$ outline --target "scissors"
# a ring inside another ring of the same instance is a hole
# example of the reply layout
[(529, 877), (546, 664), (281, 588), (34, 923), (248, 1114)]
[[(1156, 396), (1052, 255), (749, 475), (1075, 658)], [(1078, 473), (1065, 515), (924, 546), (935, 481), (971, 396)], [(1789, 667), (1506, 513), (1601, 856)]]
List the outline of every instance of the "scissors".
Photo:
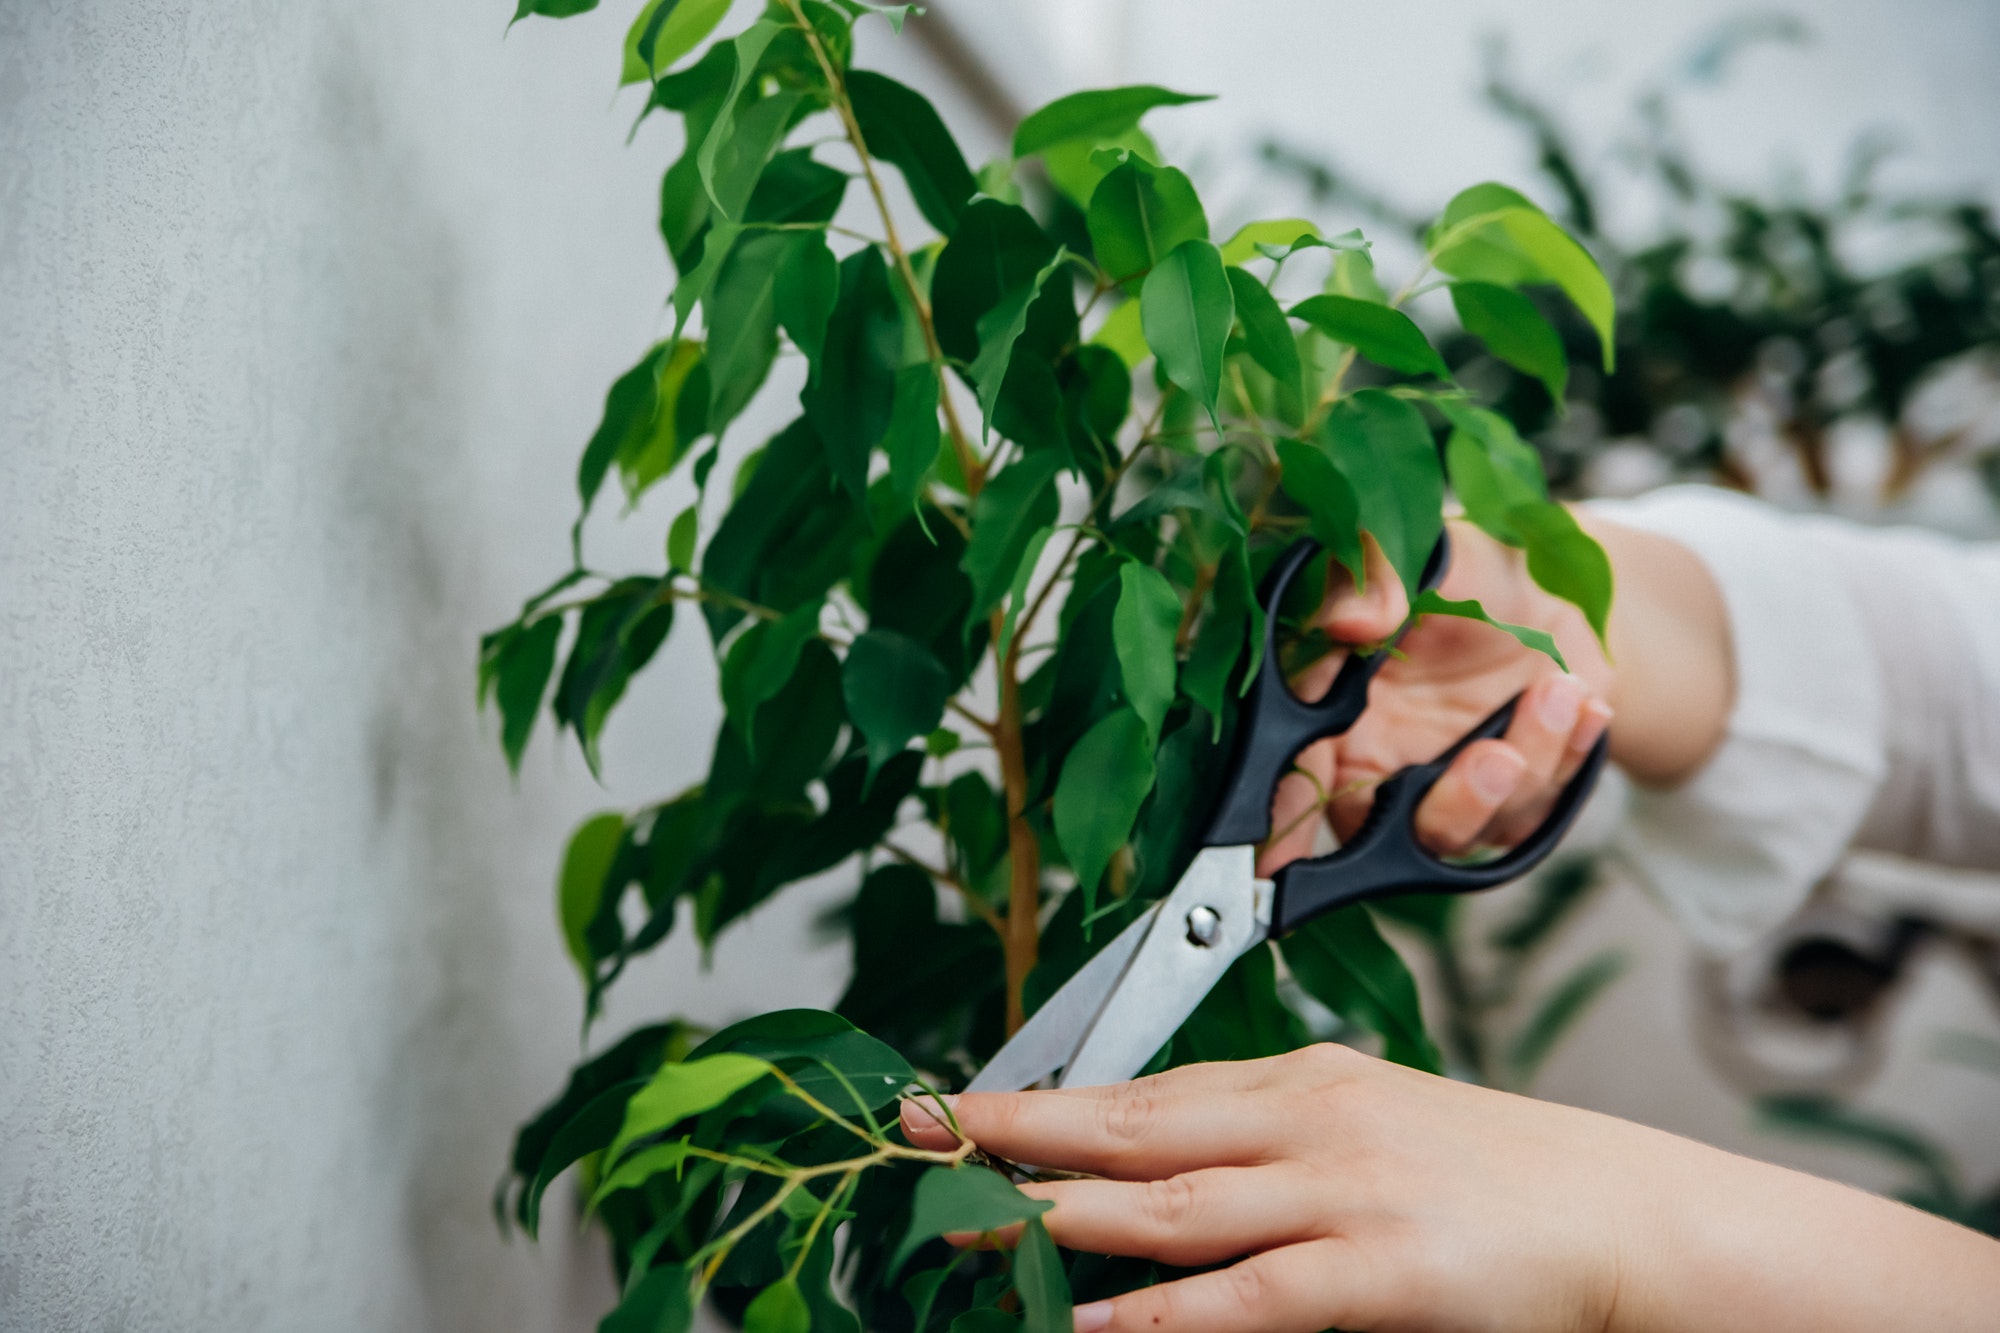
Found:
[[(1541, 862), (1565, 834), (1599, 777), (1608, 744), (1602, 735), (1536, 831), (1502, 856), (1474, 863), (1447, 862), (1424, 848), (1416, 837), (1413, 820), (1419, 804), (1458, 753), (1475, 740), (1503, 736), (1521, 696), (1516, 695), (1431, 762), (1405, 767), (1378, 785), (1368, 818), (1336, 852), (1289, 863), (1268, 880), (1255, 875), (1256, 847), (1269, 836), (1273, 791), (1305, 745), (1349, 730), (1365, 710), (1370, 682), (1389, 652), (1350, 653), (1327, 694), (1316, 702), (1301, 701), (1288, 687), (1277, 659), (1276, 614), (1293, 579), (1321, 547), (1304, 538), (1286, 550), (1263, 582), (1264, 652), (1242, 708), (1232, 759), (1198, 851), (1171, 893), (1131, 923), (1048, 1000), (968, 1085), (968, 1092), (1026, 1089), (1061, 1071), (1057, 1087), (1088, 1087), (1130, 1080), (1157, 1053), (1239, 956), (1335, 908), (1406, 893), (1479, 891), (1512, 880)], [(1448, 541), (1442, 535), (1423, 572), (1421, 587), (1436, 587), (1449, 561)]]

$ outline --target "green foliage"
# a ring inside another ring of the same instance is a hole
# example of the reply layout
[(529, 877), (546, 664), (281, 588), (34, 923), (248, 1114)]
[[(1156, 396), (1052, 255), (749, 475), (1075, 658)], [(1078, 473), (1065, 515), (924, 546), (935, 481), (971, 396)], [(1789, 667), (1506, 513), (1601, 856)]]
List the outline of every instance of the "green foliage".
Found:
[[(1359, 232), (1329, 238), (1295, 218), (1250, 224), (1218, 248), (1193, 180), (1161, 159), (1140, 117), (1199, 98), (1148, 87), (1077, 93), (1026, 118), (1013, 157), (1039, 156), (1058, 196), (1005, 158), (973, 174), (937, 111), (914, 89), (850, 64), (853, 22), (880, 6), (780, 0), (734, 14), (714, 0), (652, 0), (627, 33), (622, 73), (686, 131), (661, 188), (661, 233), (675, 267), (674, 331), (616, 380), (579, 466), (575, 567), (480, 644), (479, 696), (498, 705), (503, 754), (517, 766), (544, 701), (596, 770), (605, 720), (691, 602), (714, 650), (723, 718), (703, 781), (655, 805), (592, 817), (573, 837), (559, 877), (558, 920), (594, 1019), (607, 986), (685, 920), (703, 946), (788, 885), (838, 869), (860, 886), (835, 921), (853, 940), (854, 974), (835, 1012), (767, 1013), (691, 1045), (682, 1025), (645, 1028), (578, 1066), (566, 1091), (521, 1131), (501, 1211), (533, 1231), (549, 1186), (574, 1165), (624, 1280), (608, 1329), (685, 1329), (703, 1300), (751, 1330), (1068, 1328), (1070, 1296), (1117, 1286), (1100, 1261), (1059, 1253), (1026, 1196), (967, 1150), (919, 1152), (892, 1130), (897, 1095), (963, 1083), (1018, 1023), (1189, 862), (1265, 638), (1257, 575), (1303, 532), (1358, 574), (1365, 529), (1412, 585), (1440, 533), (1448, 477), (1475, 521), (1525, 549), (1534, 573), (1600, 621), (1610, 591), (1596, 549), (1551, 502), (1530, 449), (1458, 385), (1428, 336), (1381, 289)], [(1162, 1063), (1275, 1054), (1311, 1039), (1303, 991), (1397, 1060), (1442, 1068), (1410, 971), (1363, 908), (1302, 931), (1239, 960), (1158, 1058)], [(1513, 195), (1485, 186), (1442, 223), (1432, 266), (1457, 265), (1468, 328), (1556, 383), (1568, 367), (1522, 313), (1520, 285), (1553, 282), (1594, 310), (1587, 271)], [(661, 568), (614, 578), (583, 562), (591, 503), (615, 470), (631, 503), (661, 485), (680, 486)], [(895, 238), (887, 217), (831, 225), (851, 180), (866, 175), (908, 200), (936, 236)], [(805, 369), (794, 418), (746, 451), (743, 424), (775, 411), (771, 367), (794, 351)], [(953, 1252), (940, 1235), (1019, 1225), (1013, 1252)], [(1528, 1062), (1563, 1026), (1561, 1005), (1519, 1051)], [(1477, 605), (1428, 599), (1417, 612), (1485, 617)], [(1553, 655), (1536, 627), (1502, 626)]]

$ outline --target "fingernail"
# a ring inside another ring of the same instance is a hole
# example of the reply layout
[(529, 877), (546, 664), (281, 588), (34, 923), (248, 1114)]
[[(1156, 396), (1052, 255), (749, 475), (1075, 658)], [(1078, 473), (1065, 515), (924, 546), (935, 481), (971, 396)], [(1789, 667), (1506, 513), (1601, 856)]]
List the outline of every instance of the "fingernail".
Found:
[(1485, 749), (1474, 754), (1467, 780), (1475, 794), (1485, 801), (1496, 805), (1512, 795), (1518, 782), (1525, 763), (1515, 751), (1503, 749)]
[(949, 1095), (933, 1098), (927, 1095), (921, 1098), (905, 1098), (900, 1104), (900, 1119), (905, 1128), (912, 1131), (921, 1132), (940, 1128), (949, 1129), (949, 1125), (933, 1103), (942, 1103), (947, 1110), (952, 1109), (956, 1097)]
[(1543, 690), (1537, 711), (1539, 719), (1551, 731), (1567, 733), (1574, 727), (1588, 692), (1583, 683), (1574, 676), (1563, 675), (1556, 678)]
[(1108, 1327), (1113, 1317), (1112, 1303), (1108, 1301), (1099, 1301), (1075, 1307), (1072, 1313), (1072, 1320), (1075, 1333), (1095, 1333)]
[(1569, 740), (1569, 750), (1579, 753), (1590, 749), (1605, 732), (1614, 716), (1610, 706), (1601, 700), (1592, 699), (1585, 706), (1580, 719)]

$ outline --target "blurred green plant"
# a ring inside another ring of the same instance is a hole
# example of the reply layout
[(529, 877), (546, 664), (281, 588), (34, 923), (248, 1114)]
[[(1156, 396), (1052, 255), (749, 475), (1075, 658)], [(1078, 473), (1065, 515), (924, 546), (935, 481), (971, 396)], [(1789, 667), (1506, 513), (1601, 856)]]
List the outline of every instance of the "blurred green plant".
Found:
[[(1706, 174), (1676, 119), (1679, 100), (1690, 87), (1716, 83), (1752, 45), (1807, 41), (1805, 25), (1782, 15), (1752, 15), (1721, 25), (1639, 98), (1634, 125), (1606, 154), (1586, 150), (1547, 102), (1517, 80), (1498, 41), (1489, 47), (1485, 100), (1530, 142), (1560, 220), (1599, 255), (1620, 297), (1616, 368), (1605, 375), (1581, 364), (1564, 381), (1511, 362), (1464, 332), (1442, 332), (1439, 347), (1460, 381), (1488, 398), (1536, 445), (1558, 490), (1573, 495), (1679, 478), (1713, 480), (1755, 491), (1887, 506), (1934, 463), (1971, 459), (2000, 494), (2000, 445), (1974, 407), (1918, 409), (1925, 392), (1958, 375), (1987, 406), (2000, 397), (2000, 234), (1984, 201), (1897, 194), (1877, 184), (1894, 142), (1877, 133), (1855, 143), (1844, 179), (1829, 197), (1813, 199), (1803, 187), (1762, 195), (1733, 188)], [(1320, 204), (1421, 236), (1423, 222), (1317, 154), (1272, 140), (1261, 150), (1270, 167), (1301, 182)], [(1647, 237), (1608, 232), (1607, 195), (1658, 198), (1660, 212)], [(1572, 310), (1529, 293), (1571, 354), (1593, 345), (1594, 331)], [(1863, 495), (1841, 481), (1836, 442), (1843, 437), (1861, 446)], [(1601, 463), (1622, 450), (1627, 477), (1608, 476)]]
[[(559, 874), (559, 926), (584, 983), (586, 1028), (622, 970), (686, 920), (704, 947), (788, 885), (858, 861), (859, 890), (842, 917), (855, 967), (836, 1012), (768, 1013), (703, 1040), (679, 1021), (640, 1028), (576, 1067), (564, 1092), (522, 1129), (496, 1209), (534, 1233), (550, 1185), (573, 1166), (611, 1241), (624, 1292), (606, 1332), (684, 1330), (704, 1299), (750, 1330), (1067, 1328), (1070, 1293), (1094, 1298), (1158, 1278), (1152, 1265), (1056, 1252), (1002, 1163), (912, 1151), (876, 1118), (904, 1091), (956, 1084), (1185, 867), (1233, 734), (1238, 693), (1263, 646), (1257, 580), (1275, 554), (1307, 532), (1359, 575), (1365, 530), (1412, 585), (1441, 530), (1447, 478), (1469, 514), (1601, 626), (1611, 597), (1608, 563), (1549, 494), (1534, 455), (1506, 421), (1470, 397), (1401, 305), (1428, 273), (1455, 292), (1495, 353), (1552, 377), (1567, 372), (1551, 327), (1524, 292), (1561, 291), (1611, 354), (1611, 290), (1586, 249), (1513, 189), (1485, 183), (1457, 195), (1426, 235), (1423, 266), (1393, 299), (1377, 281), (1367, 240), (1288, 219), (1252, 223), (1218, 244), (1189, 177), (1163, 161), (1141, 118), (1197, 98), (1152, 86), (1077, 92), (1027, 116), (1004, 157), (974, 171), (926, 98), (851, 61), (857, 22), (878, 16), (899, 30), (911, 7), (773, 0), (735, 35), (710, 42), (729, 0), (648, 0), (627, 33), (621, 78), (686, 129), (662, 183), (659, 225), (676, 269), (670, 332), (615, 381), (578, 467), (574, 565), (480, 644), (479, 698), (497, 705), (506, 760), (517, 767), (545, 704), (596, 773), (607, 718), (691, 604), (714, 647), (724, 718), (705, 780), (668, 800), (591, 817), (573, 834)], [(1310, 1041), (1302, 992), (1409, 1064), (1440, 1069), (1411, 975), (1366, 908), (1349, 909), (1242, 958), (1154, 1063), (1272, 1055)], [(585, 564), (586, 517), (614, 476), (630, 507), (684, 467), (697, 495), (666, 527), (664, 568), (616, 576)], [(724, 452), (724, 437), (765, 388), (786, 352), (801, 413), (759, 448)], [(1027, 1222), (1011, 1252), (954, 1251), (937, 1237)], [(584, 12), (595, 0), (522, 0), (516, 18)], [(910, 245), (911, 211), (936, 235)], [(897, 172), (912, 210), (891, 203)]]

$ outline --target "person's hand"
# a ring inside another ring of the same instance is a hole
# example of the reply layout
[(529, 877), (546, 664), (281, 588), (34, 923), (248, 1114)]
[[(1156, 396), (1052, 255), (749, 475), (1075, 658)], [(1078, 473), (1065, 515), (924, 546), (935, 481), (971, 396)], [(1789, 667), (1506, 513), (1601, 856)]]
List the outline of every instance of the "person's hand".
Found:
[[(1043, 1218), (1055, 1242), (1074, 1249), (1219, 1269), (1077, 1308), (1076, 1333), (1310, 1333), (1323, 1329), (1772, 1333), (1891, 1329), (1989, 1330), (2000, 1307), (2000, 1244), (1891, 1202), (1605, 1116), (1437, 1078), (1328, 1044), (1265, 1060), (1188, 1066), (1127, 1084), (1083, 1090), (957, 1096), (952, 1108), (962, 1130), (982, 1148), (1007, 1159), (1103, 1177), (1023, 1186), (1056, 1206)], [(919, 1100), (902, 1104), (903, 1132), (920, 1147), (949, 1148), (957, 1139)]]
[[(1439, 592), (1450, 600), (1476, 599), (1494, 619), (1544, 630), (1552, 634), (1571, 672), (1495, 627), (1456, 617), (1429, 615), (1412, 627), (1372, 681), (1369, 708), (1348, 733), (1306, 748), (1274, 795), (1273, 837), (1258, 858), (1260, 875), (1310, 853), (1322, 809), (1342, 837), (1364, 819), (1376, 784), (1405, 766), (1429, 761), (1517, 692), (1523, 696), (1504, 738), (1474, 742), (1457, 757), (1418, 809), (1416, 832), (1429, 848), (1449, 856), (1482, 844), (1510, 845), (1531, 833), (1618, 711), (1612, 756), (1643, 781), (1672, 782), (1691, 774), (1719, 741), (1733, 690), (1726, 623), (1719, 596), (1701, 563), (1676, 543), (1584, 517), (1586, 525), (1612, 558), (1616, 583), (1608, 657), (1579, 610), (1535, 585), (1522, 555), (1466, 523), (1451, 523), (1452, 562)], [(1367, 645), (1387, 640), (1408, 617), (1409, 598), (1380, 549), (1370, 539), (1362, 589), (1334, 565), (1319, 623), (1336, 642)], [(1344, 653), (1316, 661), (1293, 684), (1301, 697), (1316, 698), (1330, 686)]]

